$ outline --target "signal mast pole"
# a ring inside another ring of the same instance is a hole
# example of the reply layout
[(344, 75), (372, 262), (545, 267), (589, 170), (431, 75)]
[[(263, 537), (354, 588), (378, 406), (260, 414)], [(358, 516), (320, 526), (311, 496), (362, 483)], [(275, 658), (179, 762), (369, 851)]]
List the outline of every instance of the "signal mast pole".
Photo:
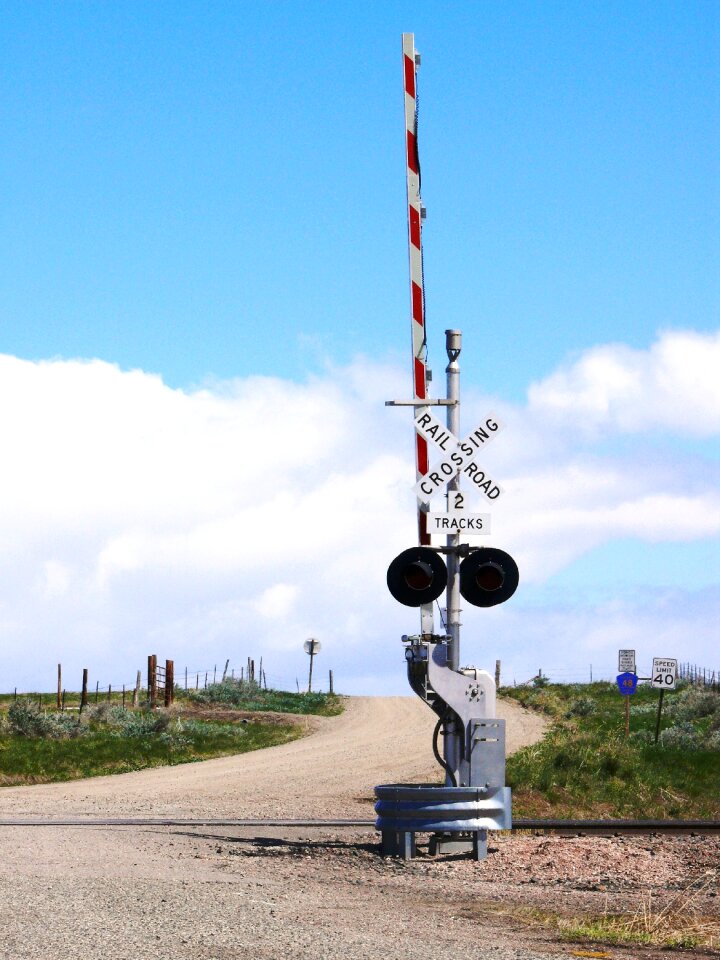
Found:
[[(460, 640), (460, 559), (458, 552), (461, 534), (455, 533), (447, 536), (446, 544), (448, 548), (446, 560), (448, 575), (446, 595), (446, 630), (448, 637), (448, 667), (456, 672), (459, 668)], [(460, 369), (458, 361), (461, 350), (462, 336), (460, 330), (446, 330), (446, 350), (449, 362), (446, 369), (448, 406), (446, 423), (451, 435), (460, 437)], [(457, 774), (460, 763), (460, 733), (453, 719), (445, 723), (444, 756), (447, 765), (446, 782), (448, 786), (452, 781), (450, 770)], [(447, 511), (457, 509), (463, 503), (459, 492), (461, 475), (457, 474), (447, 485)]]

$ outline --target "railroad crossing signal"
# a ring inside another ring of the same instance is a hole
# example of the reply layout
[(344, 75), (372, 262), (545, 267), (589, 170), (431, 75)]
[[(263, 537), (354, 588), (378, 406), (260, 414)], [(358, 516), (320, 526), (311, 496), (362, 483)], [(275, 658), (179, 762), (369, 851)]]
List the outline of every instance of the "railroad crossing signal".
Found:
[[(518, 586), (519, 576), (517, 565), (511, 556), (498, 548), (481, 548), (470, 553), (460, 564), (460, 592), (467, 602), (479, 607), (489, 607), (504, 602), (512, 596)], [(414, 547), (400, 553), (390, 564), (387, 574), (387, 584), (391, 594), (399, 602), (407, 606), (416, 607), (431, 603), (441, 595), (447, 584), (447, 568), (440, 554), (428, 547)]]

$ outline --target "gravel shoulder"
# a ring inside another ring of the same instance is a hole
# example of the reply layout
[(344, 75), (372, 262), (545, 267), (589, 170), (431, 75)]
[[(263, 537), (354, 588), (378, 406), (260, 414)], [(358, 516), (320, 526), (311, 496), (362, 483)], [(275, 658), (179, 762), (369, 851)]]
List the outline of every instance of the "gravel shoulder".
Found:
[[(567, 910), (578, 905), (601, 912), (608, 897), (631, 905), (642, 893), (703, 876), (720, 858), (720, 845), (692, 839), (571, 840), (542, 837), (492, 837), (492, 853), (485, 862), (422, 856), (410, 863), (379, 858), (376, 834), (367, 831), (160, 827), (0, 827), (0, 903), (4, 957), (99, 958), (113, 955), (184, 960), (318, 960), (341, 957), (345, 960), (451, 960), (492, 957), (498, 960), (532, 960), (583, 949), (556, 942), (544, 929), (521, 924), (514, 912), (520, 903)], [(415, 698), (352, 698), (342, 716), (312, 720), (313, 731), (305, 739), (242, 756), (64, 784), (1, 789), (0, 813), (3, 817), (132, 816), (353, 818), (371, 816), (372, 788), (376, 783), (438, 779), (431, 749), (432, 714)], [(511, 703), (502, 703), (511, 750), (542, 737), (543, 720)], [(605, 955), (632, 959), (642, 953), (610, 950)]]

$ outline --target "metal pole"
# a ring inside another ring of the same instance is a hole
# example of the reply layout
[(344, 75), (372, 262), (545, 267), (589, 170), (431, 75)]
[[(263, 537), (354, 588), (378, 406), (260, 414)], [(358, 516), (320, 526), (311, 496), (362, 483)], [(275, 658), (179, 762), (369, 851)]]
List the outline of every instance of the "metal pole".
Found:
[(313, 663), (315, 652), (315, 646), (314, 642), (311, 642), (310, 659), (309, 671), (308, 692), (309, 693), (311, 692), (312, 682)]
[[(448, 666), (455, 670), (459, 667), (460, 600), (459, 581), (459, 559), (456, 552), (449, 552), (447, 556), (448, 581), (447, 588), (447, 633), (449, 637), (448, 646)], [(458, 360), (461, 350), (462, 336), (459, 330), (446, 330), (446, 349), (449, 360), (446, 370), (447, 380), (447, 399), (453, 402), (447, 407), (447, 426), (452, 435), (460, 437), (459, 382), (460, 369)], [(459, 474), (449, 481), (447, 488), (447, 510), (455, 509), (456, 504), (456, 495), (460, 488), (460, 479)], [(447, 535), (447, 546), (456, 549), (460, 542), (460, 533)]]
[(659, 736), (661, 719), (661, 714), (663, 701), (664, 689), (661, 688), (659, 698), (654, 741), (657, 744)]
[[(460, 542), (460, 533), (447, 535), (447, 546), (452, 549), (447, 553), (447, 565), (448, 577), (446, 597), (446, 630), (448, 637), (448, 667), (458, 671), (460, 659), (460, 598), (459, 559), (456, 550)], [(459, 381), (460, 369), (458, 361), (462, 344), (462, 333), (457, 330), (446, 330), (446, 349), (449, 361), (446, 369), (447, 381), (447, 399), (453, 402), (447, 407), (447, 427), (452, 436), (460, 437), (460, 388)], [(447, 723), (445, 731), (444, 750), (446, 763), (452, 771), (457, 772), (460, 760), (460, 732), (453, 723)], [(457, 474), (447, 485), (447, 510), (453, 510), (457, 505), (460, 478)], [(449, 774), (446, 774), (446, 785), (451, 785), (452, 781)]]

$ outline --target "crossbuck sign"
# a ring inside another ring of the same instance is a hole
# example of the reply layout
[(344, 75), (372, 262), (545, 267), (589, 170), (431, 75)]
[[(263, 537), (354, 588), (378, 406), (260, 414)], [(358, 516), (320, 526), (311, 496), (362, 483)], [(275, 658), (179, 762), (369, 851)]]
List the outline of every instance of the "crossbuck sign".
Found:
[(432, 497), (459, 473), (490, 500), (496, 500), (503, 490), (479, 465), (475, 459), (475, 454), (492, 440), (504, 426), (497, 419), (491, 415), (461, 442), (445, 426), (428, 412), (422, 412), (415, 418), (415, 426), (418, 433), (438, 446), (445, 454), (444, 458), (431, 467), (425, 475), (420, 478), (414, 488), (417, 498), (424, 503), (429, 503)]

